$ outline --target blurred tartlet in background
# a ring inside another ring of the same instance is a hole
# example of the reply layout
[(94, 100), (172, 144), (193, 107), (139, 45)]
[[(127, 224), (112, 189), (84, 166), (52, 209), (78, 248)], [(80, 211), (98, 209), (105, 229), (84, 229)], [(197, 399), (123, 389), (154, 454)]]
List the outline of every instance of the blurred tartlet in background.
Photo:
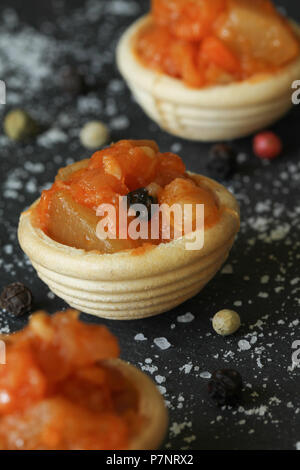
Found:
[(151, 13), (140, 19), (125, 32), (120, 41), (117, 52), (118, 66), (138, 102), (149, 116), (170, 133), (187, 139), (205, 141), (232, 139), (250, 134), (273, 123), (285, 114), (291, 107), (291, 83), (300, 76), (299, 26), (286, 20), (275, 8), (269, 0), (213, 0), (184, 1), (180, 0), (153, 0)]

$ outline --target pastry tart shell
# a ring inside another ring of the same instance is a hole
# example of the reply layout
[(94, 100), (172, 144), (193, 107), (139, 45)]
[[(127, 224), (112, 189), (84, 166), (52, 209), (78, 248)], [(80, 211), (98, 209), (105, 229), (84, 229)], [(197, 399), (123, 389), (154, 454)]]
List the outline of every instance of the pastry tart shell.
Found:
[(131, 250), (110, 254), (103, 254), (93, 251), (89, 252), (57, 243), (32, 223), (31, 208), (21, 215), (18, 232), (20, 245), (31, 261), (39, 276), (57, 296), (65, 300), (67, 304), (80, 311), (103, 318), (123, 320), (137, 319), (153, 316), (172, 309), (198, 293), (214, 276), (226, 260), (239, 228), (239, 206), (233, 195), (222, 186), (209, 178), (189, 173), (193, 179), (212, 191), (222, 209), (220, 219), (213, 227), (205, 230), (204, 245), (201, 250), (186, 250), (186, 244), (191, 239), (184, 236), (169, 243), (165, 243), (140, 251)]
[[(300, 79), (300, 57), (274, 74), (258, 74), (247, 80), (222, 86), (216, 86), (197, 90), (186, 86), (182, 81), (152, 70), (143, 65), (134, 51), (134, 42), (138, 33), (151, 19), (151, 15), (147, 15), (134, 23), (121, 37), (117, 50), (117, 61), (118, 67), (137, 101), (149, 117), (155, 121), (163, 129), (174, 135), (184, 138), (197, 141), (217, 141), (234, 139), (245, 136), (270, 125), (282, 117), (292, 106), (292, 93), (291, 86), (294, 80)], [(293, 24), (295, 30), (300, 37), (300, 28)]]
[(148, 376), (132, 365), (118, 359), (113, 359), (103, 362), (109, 367), (118, 370), (128, 381), (132, 383), (138, 393), (139, 399), (138, 410), (139, 414), (145, 422), (140, 433), (132, 437), (130, 441), (128, 450), (155, 450), (159, 448), (165, 437), (168, 425), (168, 416), (165, 404), (162, 396), (153, 382)]

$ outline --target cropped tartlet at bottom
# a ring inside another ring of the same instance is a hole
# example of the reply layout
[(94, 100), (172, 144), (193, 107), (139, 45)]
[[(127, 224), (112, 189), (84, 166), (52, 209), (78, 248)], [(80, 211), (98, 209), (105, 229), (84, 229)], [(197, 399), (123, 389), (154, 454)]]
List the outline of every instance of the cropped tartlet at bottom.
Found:
[(103, 325), (92, 325), (79, 321), (79, 312), (70, 310), (49, 315), (42, 310), (30, 316), (28, 324), (24, 329), (13, 335), (0, 335), (0, 339), (6, 344), (7, 366), (1, 370), (1, 393), (8, 398), (1, 403), (0, 430), (0, 450), (10, 450), (155, 450), (160, 446), (166, 434), (168, 423), (168, 415), (164, 401), (155, 384), (148, 376), (132, 365), (118, 358), (119, 348), (117, 339)]
[(133, 384), (139, 395), (139, 413), (145, 421), (145, 425), (140, 433), (132, 438), (129, 444), (128, 450), (155, 450), (159, 448), (165, 437), (168, 425), (168, 416), (165, 404), (162, 396), (155, 385), (148, 376), (130, 364), (119, 359), (113, 359), (104, 362), (109, 367), (115, 369), (121, 373), (127, 380)]
[(227, 258), (239, 228), (239, 206), (233, 195), (221, 185), (206, 177), (189, 173), (195, 181), (204, 185), (213, 192), (222, 210), (220, 220), (211, 228), (205, 230), (204, 248), (197, 251), (186, 250), (186, 242), (190, 243), (190, 236), (184, 236), (176, 240), (156, 246), (141, 252), (131, 250), (110, 254), (102, 254), (95, 252), (88, 252), (57, 243), (32, 223), (31, 209), (21, 215), (18, 233), (20, 245), (31, 261), (39, 276), (55, 294), (63, 299), (71, 306), (83, 312), (104, 318), (122, 320), (138, 319), (153, 316), (172, 309), (200, 292), (219, 270)]
[[(299, 79), (300, 73), (300, 57), (274, 74), (258, 74), (246, 80), (222, 86), (214, 86), (198, 90), (186, 86), (182, 81), (153, 70), (143, 65), (134, 50), (134, 42), (138, 34), (151, 20), (151, 15), (146, 15), (134, 23), (122, 36), (117, 49), (117, 63), (120, 71), (137, 101), (149, 117), (159, 124), (161, 128), (176, 136), (197, 141), (215, 141), (228, 140), (246, 136), (275, 122), (279, 119), (292, 107), (291, 88), (293, 81)], [(300, 37), (300, 29), (298, 25), (292, 24), (296, 32)]]

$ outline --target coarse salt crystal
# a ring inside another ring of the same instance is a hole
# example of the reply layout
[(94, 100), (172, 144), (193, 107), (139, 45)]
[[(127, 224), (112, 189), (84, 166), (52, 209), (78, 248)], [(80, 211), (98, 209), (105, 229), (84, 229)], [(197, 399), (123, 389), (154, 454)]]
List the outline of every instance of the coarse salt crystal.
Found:
[(162, 350), (166, 350), (170, 348), (171, 345), (168, 340), (164, 337), (154, 338), (154, 344)]
[(177, 321), (180, 323), (188, 323), (192, 322), (195, 318), (195, 316), (190, 312), (188, 312), (185, 314), (177, 317)]

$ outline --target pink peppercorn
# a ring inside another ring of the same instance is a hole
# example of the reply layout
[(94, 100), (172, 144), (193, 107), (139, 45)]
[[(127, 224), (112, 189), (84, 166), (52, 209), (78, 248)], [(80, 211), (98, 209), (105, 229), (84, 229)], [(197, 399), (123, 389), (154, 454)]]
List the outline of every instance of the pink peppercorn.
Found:
[(279, 156), (282, 151), (282, 142), (280, 138), (274, 133), (270, 131), (266, 131), (261, 133), (260, 133), (255, 136), (253, 142), (253, 149), (256, 156), (263, 159), (267, 159), (272, 160)]

